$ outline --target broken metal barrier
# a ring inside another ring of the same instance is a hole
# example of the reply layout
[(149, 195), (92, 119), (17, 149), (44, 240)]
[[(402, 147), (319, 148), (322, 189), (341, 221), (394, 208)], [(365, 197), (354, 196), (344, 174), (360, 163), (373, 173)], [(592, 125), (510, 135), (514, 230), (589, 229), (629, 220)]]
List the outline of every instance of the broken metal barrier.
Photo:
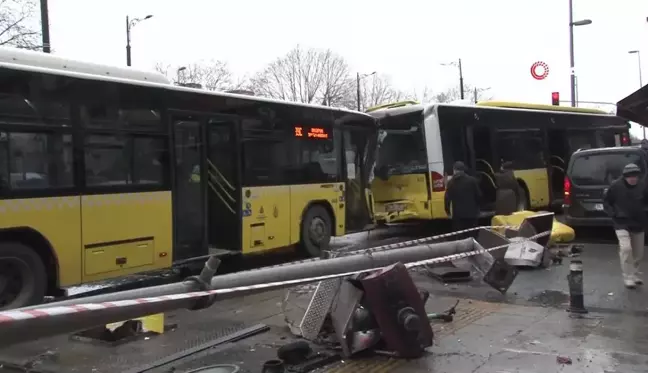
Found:
[[(510, 244), (509, 239), (499, 233), (480, 227), (469, 229), (421, 239), (426, 242), (435, 239), (443, 239), (479, 230), (478, 239), (474, 243), (477, 249), (469, 255), (458, 254), (441, 257), (427, 262), (427, 265), (454, 262), (465, 260), (480, 277), (483, 281), (504, 294), (513, 282), (518, 273), (516, 268), (511, 266), (503, 259)], [(320, 332), (327, 316), (334, 305), (334, 299), (351, 299), (357, 294), (352, 289), (343, 287), (343, 282), (341, 277), (318, 283), (306, 310), (298, 325), (294, 325), (290, 320), (286, 320), (292, 332), (306, 339), (315, 340)], [(520, 235), (526, 236), (522, 240), (543, 240), (551, 234), (551, 225), (542, 227), (546, 229), (537, 234), (534, 227), (525, 221), (520, 227), (526, 227)], [(379, 251), (400, 247), (401, 243), (397, 243), (378, 247), (373, 249)], [(284, 300), (284, 306), (290, 294), (289, 292)], [(349, 306), (354, 309), (358, 304)]]
[[(87, 302), (70, 305), (62, 305), (54, 303), (35, 309), (22, 309), (0, 312), (0, 347), (60, 334), (71, 333), (110, 323), (183, 308), (195, 309), (199, 303), (202, 308), (211, 305), (213, 301), (277, 289), (288, 288), (297, 285), (344, 277), (375, 270), (399, 262), (404, 264), (407, 268), (471, 257), (506, 248), (509, 243), (494, 232), (482, 231), (493, 237), (499, 236), (502, 244), (482, 246), (471, 238), (457, 241), (407, 247), (396, 250), (368, 250), (361, 254), (310, 262), (268, 268), (245, 272), (242, 276), (238, 273), (214, 277), (210, 283), (217, 289), (182, 293), (98, 303)], [(512, 268), (504, 263), (495, 266), (496, 261), (486, 272), (484, 281), (492, 283), (494, 287), (505, 291), (515, 277), (509, 275)], [(215, 266), (206, 264), (205, 273), (213, 273)], [(204, 282), (204, 276), (199, 276), (192, 282), (197, 283)], [(158, 294), (160, 289), (150, 289), (152, 294)], [(139, 294), (146, 294), (146, 289), (140, 289)], [(215, 258), (210, 258), (211, 264), (217, 263)], [(536, 236), (542, 236), (551, 232), (545, 232)], [(492, 243), (499, 242), (493, 238)]]

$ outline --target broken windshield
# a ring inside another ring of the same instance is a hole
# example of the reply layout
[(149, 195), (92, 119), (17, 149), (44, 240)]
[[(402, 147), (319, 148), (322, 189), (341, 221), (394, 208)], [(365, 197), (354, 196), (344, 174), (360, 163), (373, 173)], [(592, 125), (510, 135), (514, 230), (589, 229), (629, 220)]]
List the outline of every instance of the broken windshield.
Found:
[(380, 143), (376, 167), (383, 175), (386, 171), (389, 175), (419, 173), (427, 171), (427, 159), (422, 124), (423, 116), (421, 110), (417, 112), (385, 117), (381, 121), (381, 130), (379, 138)]

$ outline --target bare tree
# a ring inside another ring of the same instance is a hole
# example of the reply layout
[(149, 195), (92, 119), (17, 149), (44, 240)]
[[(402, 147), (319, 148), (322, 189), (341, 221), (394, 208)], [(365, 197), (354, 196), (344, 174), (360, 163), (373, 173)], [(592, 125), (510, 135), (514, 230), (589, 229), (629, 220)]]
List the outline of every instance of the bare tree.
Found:
[(159, 72), (166, 76), (169, 80), (176, 82), (178, 84), (186, 84), (188, 83), (199, 84), (204, 88), (208, 90), (217, 90), (222, 91), (235, 89), (239, 89), (245, 85), (245, 78), (235, 79), (227, 63), (223, 61), (215, 60), (201, 61), (182, 66), (177, 67), (162, 63), (157, 63), (154, 68)]
[(26, 49), (37, 50), (41, 48), (41, 44), (39, 38), (41, 34), (31, 23), (36, 15), (36, 0), (0, 0), (0, 45), (7, 46), (13, 46)]
[[(464, 100), (470, 100), (474, 102), (478, 101), (489, 100), (492, 96), (488, 92), (491, 88), (482, 88), (473, 86), (466, 84), (464, 87)], [(433, 96), (433, 101), (440, 103), (446, 103), (462, 99), (460, 91), (458, 87), (454, 87), (444, 91), (438, 93)]]
[(276, 59), (255, 75), (251, 80), (251, 89), (258, 95), (272, 98), (305, 103), (321, 103), (332, 106), (346, 106), (349, 102), (349, 98), (353, 91), (354, 87), (353, 81), (350, 77), (348, 64), (343, 58), (330, 50), (304, 49), (298, 45), (285, 55)]
[(415, 95), (407, 93), (394, 87), (389, 76), (381, 74), (374, 74), (376, 75), (365, 77), (361, 82), (361, 87), (360, 91), (361, 97), (361, 109), (365, 110), (371, 107), (375, 106), (407, 100), (415, 100)]

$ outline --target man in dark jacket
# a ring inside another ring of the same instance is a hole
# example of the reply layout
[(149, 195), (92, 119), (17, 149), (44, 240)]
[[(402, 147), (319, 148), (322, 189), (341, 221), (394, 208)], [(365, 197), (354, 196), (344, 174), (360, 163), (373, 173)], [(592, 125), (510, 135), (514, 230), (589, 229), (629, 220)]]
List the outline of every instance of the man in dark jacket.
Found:
[(645, 211), (645, 207), (648, 202), (648, 191), (644, 182), (640, 180), (641, 170), (636, 164), (630, 163), (624, 167), (621, 178), (613, 182), (604, 194), (604, 208), (613, 221), (614, 227), (619, 243), (619, 252), (624, 284), (628, 288), (633, 288), (644, 283), (639, 276), (639, 264), (642, 259), (644, 250), (644, 235), (645, 227), (648, 222)]
[(480, 209), (480, 202), (481, 194), (477, 180), (465, 172), (465, 166), (463, 162), (456, 162), (453, 167), (453, 176), (447, 186), (445, 197), (445, 212), (452, 218), (453, 228), (455, 231), (473, 228), (477, 226)]

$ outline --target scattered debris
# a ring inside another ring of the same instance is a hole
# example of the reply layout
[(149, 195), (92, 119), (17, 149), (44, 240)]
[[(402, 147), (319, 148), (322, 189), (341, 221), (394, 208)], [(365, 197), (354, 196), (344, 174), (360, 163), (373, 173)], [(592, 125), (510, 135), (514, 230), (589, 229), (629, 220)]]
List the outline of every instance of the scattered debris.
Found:
[(562, 356), (557, 356), (556, 360), (558, 364), (566, 365), (570, 365), (572, 364), (572, 360), (570, 357)]

